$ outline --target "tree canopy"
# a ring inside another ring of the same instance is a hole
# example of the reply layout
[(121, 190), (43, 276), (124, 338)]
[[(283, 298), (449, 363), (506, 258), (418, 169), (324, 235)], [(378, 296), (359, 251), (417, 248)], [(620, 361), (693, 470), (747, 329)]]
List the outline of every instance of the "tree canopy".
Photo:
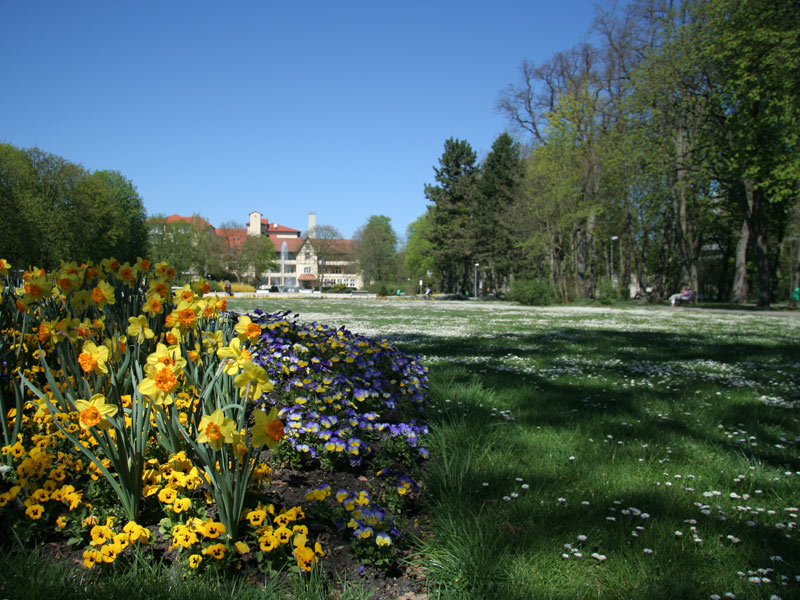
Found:
[(22, 268), (34, 265), (50, 269), (61, 261), (99, 261), (112, 255), (119, 260), (132, 262), (146, 254), (147, 237), (145, 223), (146, 215), (141, 198), (132, 183), (117, 171), (90, 171), (63, 158), (35, 148), (24, 150), (8, 144), (0, 144), (0, 231), (0, 255)]
[(378, 281), (385, 283), (396, 278), (396, 266), (395, 259), (397, 248), (397, 236), (392, 227), (390, 218), (382, 215), (372, 215), (357, 231), (354, 236), (354, 240), (358, 243), (357, 252), (358, 263), (365, 285)]

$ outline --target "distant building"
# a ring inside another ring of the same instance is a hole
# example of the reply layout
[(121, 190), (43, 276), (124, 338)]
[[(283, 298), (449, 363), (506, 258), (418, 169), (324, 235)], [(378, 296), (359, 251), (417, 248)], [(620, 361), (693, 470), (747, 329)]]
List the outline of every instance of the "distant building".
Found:
[(228, 247), (234, 250), (241, 250), (248, 236), (266, 236), (271, 242), (276, 254), (277, 269), (265, 273), (262, 285), (273, 286), (283, 289), (313, 289), (318, 287), (321, 279), (323, 288), (339, 284), (352, 288), (363, 288), (363, 279), (357, 268), (356, 251), (358, 242), (348, 239), (317, 239), (314, 233), (317, 226), (315, 213), (310, 213), (308, 219), (308, 237), (301, 237), (301, 230), (270, 222), (258, 211), (251, 211), (245, 228), (215, 228), (202, 217), (190, 217), (174, 214), (162, 220), (166, 224), (182, 221), (195, 224), (226, 240)]
[(316, 214), (310, 213), (308, 219), (308, 238), (300, 238), (301, 231), (270, 222), (257, 211), (252, 211), (247, 230), (247, 235), (265, 235), (269, 237), (276, 251), (278, 270), (266, 273), (268, 285), (283, 288), (298, 288), (311, 289), (319, 286), (320, 278), (324, 287), (331, 287), (338, 284), (353, 288), (363, 287), (363, 280), (357, 269), (356, 254), (356, 242), (348, 239), (315, 239), (314, 234), (316, 227)]

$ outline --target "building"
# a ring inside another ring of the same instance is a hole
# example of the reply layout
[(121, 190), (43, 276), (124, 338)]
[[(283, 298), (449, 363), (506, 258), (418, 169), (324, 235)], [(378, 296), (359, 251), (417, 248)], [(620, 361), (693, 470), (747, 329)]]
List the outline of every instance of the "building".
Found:
[(356, 255), (356, 242), (348, 239), (325, 239), (315, 237), (316, 223), (316, 214), (310, 213), (308, 219), (308, 237), (303, 238), (300, 231), (270, 222), (257, 211), (252, 211), (249, 216), (247, 235), (267, 235), (272, 242), (277, 256), (277, 270), (271, 271), (265, 275), (268, 285), (284, 289), (312, 289), (320, 286), (320, 278), (323, 287), (332, 287), (337, 284), (352, 288), (363, 288), (363, 281), (357, 268)]
[(225, 239), (228, 248), (235, 252), (241, 250), (248, 236), (263, 236), (269, 239), (275, 251), (277, 268), (264, 274), (260, 287), (276, 287), (280, 289), (314, 289), (320, 287), (332, 287), (337, 284), (352, 288), (363, 288), (363, 280), (358, 270), (356, 256), (357, 243), (353, 240), (318, 237), (314, 234), (317, 228), (315, 213), (309, 213), (307, 236), (303, 238), (300, 230), (271, 222), (258, 211), (252, 211), (245, 228), (215, 228), (202, 217), (188, 217), (175, 214), (163, 219), (164, 224), (179, 222), (190, 223), (201, 229), (207, 229), (209, 233)]

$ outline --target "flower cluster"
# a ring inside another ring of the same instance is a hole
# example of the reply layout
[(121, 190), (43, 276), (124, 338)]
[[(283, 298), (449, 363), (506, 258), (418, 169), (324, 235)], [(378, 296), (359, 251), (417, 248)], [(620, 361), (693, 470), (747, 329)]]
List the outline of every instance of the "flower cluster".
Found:
[[(227, 312), (226, 299), (208, 295), (211, 286), (203, 280), (173, 288), (174, 269), (139, 258), (134, 264), (108, 259), (96, 265), (65, 263), (50, 275), (38, 267), (26, 271), (19, 282), (10, 282), (8, 262), (0, 259), (0, 384), (2, 452), (0, 474), (0, 524), (34, 536), (53, 529), (86, 544), (83, 563), (88, 567), (112, 563), (134, 545), (184, 558), (193, 569), (209, 562), (229, 563), (257, 555), (259, 560), (294, 561), (298, 569), (309, 572), (324, 554), (320, 543), (311, 538), (302, 506), (280, 509), (270, 489), (272, 451), (362, 468), (369, 457), (395, 463), (428, 455), (420, 441), (428, 429), (419, 421), (426, 387), (426, 368), (385, 341), (378, 342), (318, 324), (304, 325), (286, 315), (238, 315)], [(342, 529), (382, 547), (391, 546), (397, 530), (388, 511), (373, 505), (366, 490), (338, 499), (343, 515)], [(398, 495), (415, 489), (410, 479), (398, 482)], [(126, 524), (119, 530), (109, 515), (124, 515)]]
[(266, 314), (257, 312), (253, 319), (263, 327), (253, 354), (253, 361), (264, 366), (280, 393), (285, 405), (277, 415), (286, 424), (286, 436), (293, 448), (311, 458), (326, 457), (338, 464), (345, 460), (355, 468), (376, 451), (401, 451), (393, 442), (400, 441), (409, 452), (425, 457), (429, 454), (419, 440), (428, 433), (427, 426), (419, 421), (427, 386), (427, 369), (416, 359), (400, 352), (386, 340), (375, 341), (340, 328), (336, 329), (317, 323), (301, 323), (287, 313)]

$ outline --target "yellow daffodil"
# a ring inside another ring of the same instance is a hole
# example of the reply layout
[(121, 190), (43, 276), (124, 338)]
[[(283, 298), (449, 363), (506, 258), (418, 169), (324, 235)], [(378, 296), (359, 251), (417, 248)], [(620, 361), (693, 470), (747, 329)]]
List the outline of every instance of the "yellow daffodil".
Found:
[(136, 268), (138, 272), (143, 273), (147, 273), (150, 269), (151, 265), (151, 261), (147, 259), (142, 259), (141, 257), (137, 257)]
[(202, 334), (203, 339), (202, 344), (206, 351), (209, 354), (214, 352), (223, 345), (223, 334), (222, 330), (212, 332), (210, 331), (203, 331)]
[(9, 262), (6, 259), (0, 258), (0, 276), (5, 276), (8, 272), (11, 266)]
[(238, 337), (232, 339), (228, 346), (222, 347), (217, 350), (217, 356), (223, 360), (221, 364), (224, 365), (224, 372), (232, 376), (237, 374), (242, 366), (251, 359), (251, 355), (248, 349), (241, 347), (241, 341)]
[(268, 415), (259, 409), (253, 412), (255, 423), (251, 431), (252, 438), (251, 443), (253, 447), (260, 447), (265, 445), (271, 449), (284, 437), (284, 425), (281, 421), (277, 419), (277, 408), (273, 406)]
[(197, 295), (201, 297), (204, 295), (209, 293), (211, 289), (210, 284), (204, 279), (200, 279), (193, 282), (190, 285), (191, 290)]
[(83, 399), (79, 399), (75, 401), (75, 405), (79, 413), (79, 423), (81, 428), (88, 429), (95, 426), (101, 429), (107, 429), (112, 426), (107, 417), (113, 417), (118, 411), (118, 407), (114, 405), (106, 404), (104, 395), (100, 394), (95, 394), (87, 401)]
[(162, 365), (183, 369), (186, 365), (186, 361), (182, 356), (180, 346), (175, 345), (167, 346), (161, 343), (158, 343), (154, 352), (147, 356), (147, 365), (153, 366)]
[(153, 330), (149, 328), (148, 318), (144, 315), (140, 315), (136, 317), (128, 317), (129, 325), (127, 331), (128, 335), (136, 339), (138, 343), (142, 343), (146, 339), (151, 339), (155, 336)]
[(75, 314), (82, 315), (85, 313), (91, 304), (92, 297), (90, 290), (79, 290), (74, 292), (70, 298), (70, 304)]
[(263, 395), (273, 390), (274, 386), (268, 377), (265, 369), (251, 361), (246, 361), (242, 367), (242, 372), (237, 375), (234, 379), (234, 383), (241, 391), (242, 395), (251, 400), (257, 400)]
[(217, 409), (210, 415), (206, 415), (202, 417), (198, 428), (199, 433), (197, 439), (197, 443), (208, 443), (213, 449), (220, 450), (224, 443), (233, 443), (236, 436), (236, 427), (234, 421), (230, 418), (224, 416), (222, 409)]
[(135, 284), (137, 276), (137, 271), (134, 265), (133, 267), (126, 261), (120, 268), (116, 276), (120, 279), (129, 287), (133, 286)]

